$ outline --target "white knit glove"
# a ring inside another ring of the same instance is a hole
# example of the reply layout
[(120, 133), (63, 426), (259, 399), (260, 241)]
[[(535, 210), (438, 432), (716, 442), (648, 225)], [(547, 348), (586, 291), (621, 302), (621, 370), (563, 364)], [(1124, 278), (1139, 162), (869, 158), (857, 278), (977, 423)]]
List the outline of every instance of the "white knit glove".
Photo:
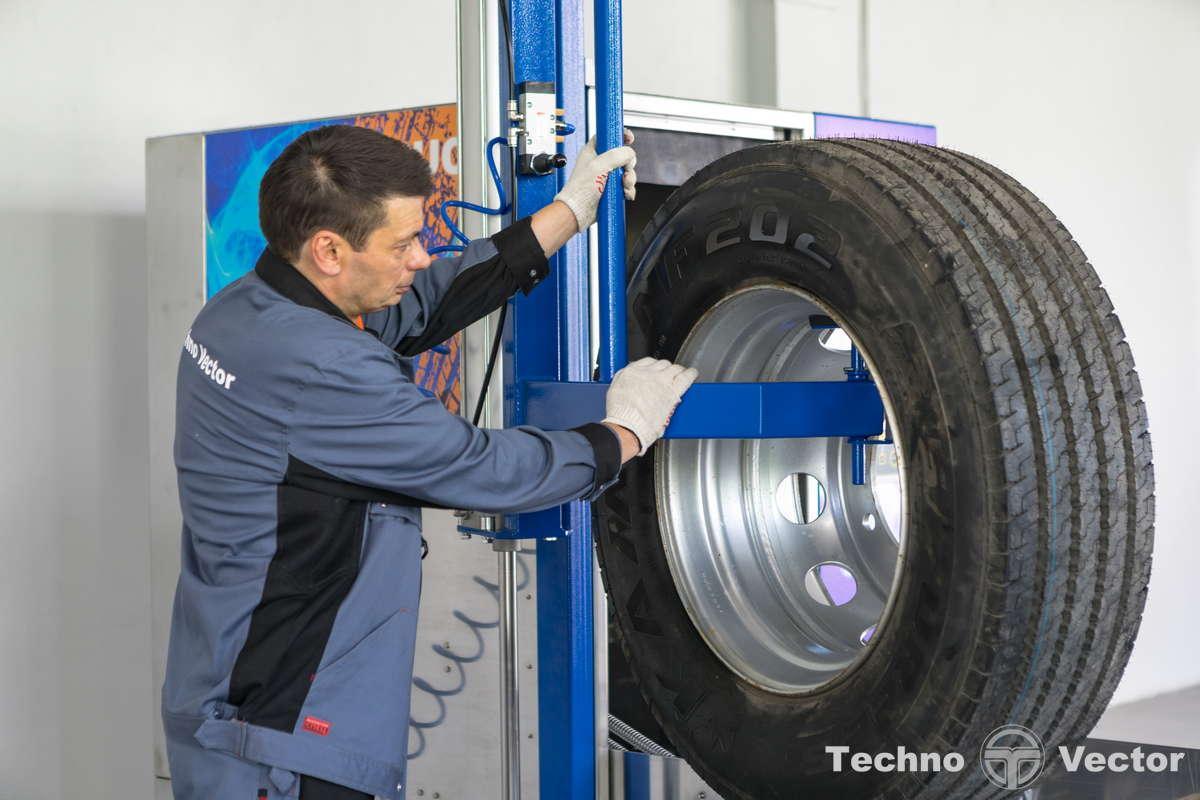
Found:
[(606, 417), (603, 422), (622, 426), (635, 434), (641, 446), (639, 455), (644, 455), (652, 444), (663, 435), (671, 417), (683, 395), (696, 379), (698, 371), (665, 361), (647, 357), (634, 362), (617, 372), (606, 395)]
[(596, 219), (598, 205), (605, 188), (609, 172), (617, 168), (625, 168), (622, 181), (625, 198), (632, 201), (636, 193), (636, 154), (630, 146), (634, 139), (632, 132), (625, 128), (624, 135), (625, 146), (614, 148), (597, 156), (594, 136), (580, 152), (566, 184), (554, 199), (564, 202), (574, 213), (580, 231), (586, 230)]

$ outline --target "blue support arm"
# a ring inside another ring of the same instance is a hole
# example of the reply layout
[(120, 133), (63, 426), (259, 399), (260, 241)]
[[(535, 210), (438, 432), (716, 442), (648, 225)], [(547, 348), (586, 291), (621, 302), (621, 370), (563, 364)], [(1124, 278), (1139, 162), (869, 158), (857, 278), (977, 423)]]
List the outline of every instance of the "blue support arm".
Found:
[[(664, 437), (668, 439), (735, 438), (868, 437), (880, 435), (883, 427), (884, 409), (877, 388), (872, 382), (806, 382), (740, 383), (697, 383), (687, 392), (675, 413)], [(602, 419), (605, 411), (604, 397), (609, 384), (589, 382), (527, 382), (524, 387), (525, 416), (529, 423), (543, 428), (564, 430)]]

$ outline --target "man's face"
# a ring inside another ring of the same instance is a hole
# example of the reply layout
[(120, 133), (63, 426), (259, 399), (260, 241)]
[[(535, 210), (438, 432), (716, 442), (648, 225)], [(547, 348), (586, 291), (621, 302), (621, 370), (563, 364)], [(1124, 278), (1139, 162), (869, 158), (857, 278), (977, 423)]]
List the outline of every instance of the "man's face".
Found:
[(361, 313), (376, 311), (400, 302), (404, 294), (409, 291), (417, 272), (429, 267), (432, 261), (419, 239), (424, 217), (424, 197), (395, 197), (385, 202), (386, 221), (370, 234), (363, 249), (359, 251), (351, 250), (347, 256), (342, 295), (347, 305)]

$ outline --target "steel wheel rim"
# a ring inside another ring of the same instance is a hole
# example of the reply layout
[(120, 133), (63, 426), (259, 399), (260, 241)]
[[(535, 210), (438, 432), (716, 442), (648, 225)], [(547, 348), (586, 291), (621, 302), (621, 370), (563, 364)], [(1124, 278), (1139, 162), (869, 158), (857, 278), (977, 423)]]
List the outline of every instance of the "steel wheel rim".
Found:
[[(691, 620), (712, 651), (741, 678), (767, 691), (783, 694), (809, 693), (847, 673), (871, 650), (886, 622), (901, 571), (906, 540), (905, 485), (901, 443), (867, 447), (867, 484), (854, 487), (850, 477), (850, 447), (841, 438), (776, 440), (672, 440), (661, 443), (655, 455), (655, 479), (663, 544), (676, 588)], [(836, 314), (808, 294), (780, 283), (749, 286), (722, 299), (694, 324), (675, 360), (698, 369), (702, 381), (845, 380), (849, 341), (862, 345)], [(816, 314), (836, 319), (848, 339), (838, 345), (836, 332), (811, 328), (810, 318)], [(885, 387), (879, 385), (891, 432), (898, 429)], [(797, 473), (813, 477), (824, 489), (824, 503), (810, 478), (796, 479)]]

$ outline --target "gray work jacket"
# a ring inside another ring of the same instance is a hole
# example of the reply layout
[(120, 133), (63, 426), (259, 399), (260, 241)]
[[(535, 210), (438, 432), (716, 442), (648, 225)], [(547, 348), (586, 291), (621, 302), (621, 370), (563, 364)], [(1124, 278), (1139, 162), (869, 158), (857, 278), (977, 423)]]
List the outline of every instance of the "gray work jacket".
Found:
[(472, 243), (461, 257), (439, 259), (420, 273), (399, 305), (367, 316), (361, 330), (288, 263), (267, 250), (253, 271), (218, 294), (201, 310), (186, 337), (178, 370), (175, 457), (183, 519), (181, 572), (175, 599), (162, 707), (172, 769), (204, 795), (205, 751), (218, 751), (269, 766), (281, 787), (303, 773), (386, 798), (403, 798), (414, 639), (420, 590), (421, 505), (512, 512), (535, 510), (598, 494), (615, 479), (620, 463), (618, 439), (600, 424), (557, 433), (529, 427), (484, 431), (449, 411), (413, 384), (411, 359), (499, 306), (518, 290), (529, 292), (548, 273), (547, 263), (526, 219), (491, 238)]

